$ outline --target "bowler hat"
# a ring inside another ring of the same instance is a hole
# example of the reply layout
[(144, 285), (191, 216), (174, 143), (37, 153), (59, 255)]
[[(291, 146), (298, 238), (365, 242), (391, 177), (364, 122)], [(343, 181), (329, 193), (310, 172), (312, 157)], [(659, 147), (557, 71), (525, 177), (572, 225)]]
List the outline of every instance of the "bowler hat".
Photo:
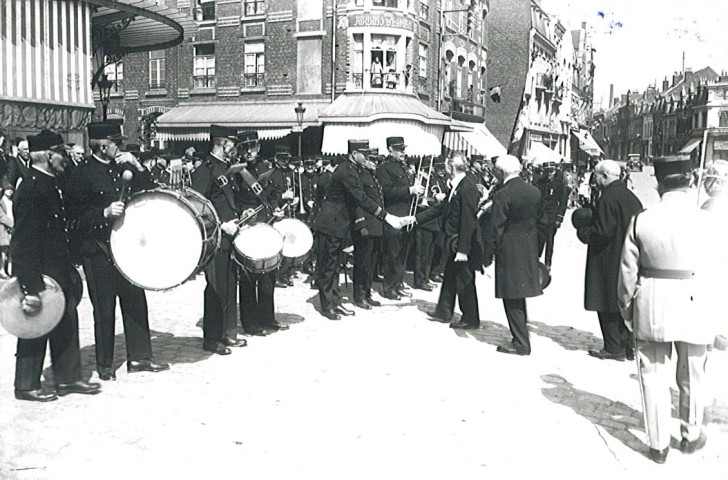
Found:
[(210, 127), (210, 134), (211, 138), (225, 138), (236, 141), (238, 140), (238, 136), (236, 128), (212, 124)]
[(571, 221), (574, 228), (578, 229), (590, 226), (592, 225), (592, 221), (593, 213), (591, 209), (582, 207), (583, 208), (578, 208), (573, 211)]
[(348, 140), (348, 153), (351, 154), (357, 151), (367, 150), (369, 147), (369, 140)]
[(690, 158), (685, 156), (667, 156), (669, 157), (658, 158), (654, 160), (654, 168), (655, 176), (659, 179), (669, 175), (687, 173), (692, 170), (692, 162)]
[(28, 147), (30, 152), (37, 152), (50, 150), (52, 148), (60, 145), (64, 145), (63, 138), (59, 135), (54, 133), (49, 130), (44, 130), (35, 136), (29, 136), (27, 140), (28, 142)]
[(387, 148), (401, 149), (405, 149), (406, 145), (403, 137), (387, 137), (386, 142)]

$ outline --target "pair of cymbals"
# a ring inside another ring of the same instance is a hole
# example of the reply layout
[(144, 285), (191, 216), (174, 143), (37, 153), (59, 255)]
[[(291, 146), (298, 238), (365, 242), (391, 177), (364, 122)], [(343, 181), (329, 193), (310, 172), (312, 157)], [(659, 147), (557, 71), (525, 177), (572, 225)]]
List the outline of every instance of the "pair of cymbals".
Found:
[(59, 284), (49, 276), (44, 275), (45, 290), (39, 293), (42, 303), (41, 309), (37, 314), (29, 316), (22, 310), (21, 306), (24, 295), (16, 277), (0, 282), (0, 323), (7, 332), (21, 339), (31, 339), (41, 337), (51, 332), (58, 324), (63, 316), (66, 306), (65, 297)]

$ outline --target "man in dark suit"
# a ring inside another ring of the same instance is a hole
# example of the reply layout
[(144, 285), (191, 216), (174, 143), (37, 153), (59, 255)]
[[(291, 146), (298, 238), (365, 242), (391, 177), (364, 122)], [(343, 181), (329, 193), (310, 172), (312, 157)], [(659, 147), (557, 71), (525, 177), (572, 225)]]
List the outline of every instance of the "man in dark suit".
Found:
[(384, 207), (370, 198), (362, 188), (359, 171), (366, 159), (362, 151), (368, 150), (368, 140), (350, 140), (348, 144), (349, 157), (334, 169), (319, 213), (313, 227), (319, 234), (316, 271), (316, 279), (321, 305), (322, 315), (332, 320), (339, 320), (341, 315), (353, 315), (354, 311), (341, 306), (341, 299), (338, 287), (339, 269), (339, 255), (346, 237), (350, 232), (354, 219), (353, 212), (357, 206), (378, 219), (385, 221), (394, 228), (401, 228), (401, 218), (388, 214)]
[[(481, 269), (483, 260), (478, 224), (476, 216), (478, 202), (480, 195), (472, 176), (467, 173), (468, 163), (464, 153), (458, 152), (446, 160), (445, 168), (451, 179), (451, 188), (447, 202), (438, 210), (444, 210), (445, 249), (442, 253), (448, 255), (441, 289), (436, 309), (428, 314), (436, 321), (448, 322), (452, 319), (456, 297), (463, 317), (458, 321), (450, 324), (450, 328), (477, 329), (480, 325), (478, 300), (475, 285), (475, 272)], [(436, 208), (416, 214), (417, 223), (424, 223), (438, 215)]]
[(602, 359), (624, 360), (626, 358), (633, 359), (634, 353), (632, 337), (624, 322), (619, 310), (617, 290), (621, 255), (627, 229), (631, 218), (643, 209), (641, 202), (620, 179), (621, 170), (619, 164), (611, 160), (604, 160), (597, 164), (592, 175), (601, 192), (594, 207), (592, 225), (578, 230), (579, 239), (588, 245), (585, 280), (585, 310), (597, 312), (604, 341), (604, 348), (600, 350), (590, 350), (589, 355)]
[[(434, 287), (430, 282), (436, 235), (442, 231), (442, 216), (438, 215), (428, 221), (418, 225), (412, 234), (414, 238), (414, 267), (413, 272), (414, 288), (427, 291), (432, 291)], [(437, 207), (446, 197), (441, 188), (437, 183), (437, 179), (429, 162), (434, 162), (434, 158), (430, 157), (427, 164), (423, 163), (421, 168), (429, 170), (428, 192), (424, 194), (425, 203), (421, 202), (416, 208), (418, 213)]]
[[(424, 188), (420, 185), (414, 185), (415, 176), (410, 170), (406, 162), (405, 150), (406, 146), (403, 137), (388, 137), (386, 141), (389, 152), (389, 157), (377, 170), (377, 177), (383, 189), (385, 206), (392, 214), (402, 217), (410, 215), (411, 203), (415, 196), (424, 193)], [(411, 297), (411, 293), (405, 291), (403, 282), (405, 267), (405, 235), (401, 230), (384, 226), (384, 266), (383, 296), (389, 299), (398, 300), (403, 296)]]
[(29, 175), (31, 162), (27, 140), (23, 140), (18, 143), (18, 155), (14, 157), (10, 156), (5, 174), (2, 179), (2, 186), (4, 194), (8, 197), (12, 199), (19, 182), (25, 179)]
[(69, 182), (69, 199), (72, 224), (79, 248), (94, 314), (97, 367), (100, 379), (107, 381), (117, 379), (113, 367), (116, 301), (120, 300), (127, 351), (127, 368), (129, 372), (149, 371), (156, 372), (169, 369), (169, 364), (158, 363), (153, 360), (148, 319), (148, 307), (144, 290), (130, 283), (116, 268), (110, 256), (110, 242), (111, 227), (117, 218), (123, 216), (125, 205), (120, 199), (123, 188), (122, 174), (126, 169), (134, 173), (129, 185), (131, 192), (157, 187), (144, 168), (133, 155), (120, 151), (123, 138), (119, 125), (107, 122), (96, 122), (88, 125), (88, 130), (92, 155), (85, 163), (76, 168)]
[(545, 251), (545, 266), (550, 270), (552, 262), (555, 236), (558, 229), (563, 221), (568, 203), (570, 191), (566, 186), (561, 176), (557, 174), (556, 164), (552, 162), (547, 162), (541, 165), (544, 175), (536, 181), (535, 185), (541, 193), (541, 202), (539, 216), (537, 224), (538, 234), (538, 245), (539, 257)]
[[(21, 400), (47, 402), (70, 393), (93, 394), (100, 392), (100, 384), (83, 381), (79, 348), (77, 305), (81, 298), (80, 281), (71, 260), (62, 188), (56, 181), (56, 175), (64, 172), (67, 160), (63, 155), (51, 153), (50, 148), (63, 144), (63, 139), (57, 134), (43, 132), (39, 135), (29, 137), (29, 149), (33, 164), (24, 182), (20, 184), (16, 192), (13, 208), (16, 221), (14, 234), (11, 241), (11, 249), (14, 261), (13, 269), (23, 292), (22, 308), (27, 315), (31, 316), (39, 313), (43, 307), (40, 294), (45, 288), (42, 276), (47, 275), (55, 280), (60, 285), (66, 300), (65, 311), (59, 324), (47, 335), (33, 339), (18, 339), (16, 356), (15, 397)], [(46, 347), (49, 342), (57, 394), (41, 391), (41, 376)]]
[(506, 155), (496, 159), (494, 174), (502, 186), (494, 195), (486, 234), (485, 265), (490, 265), (495, 257), (495, 281), (496, 297), (502, 299), (509, 325), (513, 338), (511, 344), (497, 347), (497, 351), (510, 354), (529, 355), (531, 348), (527, 326), (526, 298), (537, 296), (542, 294), (538, 271), (538, 254), (537, 221), (541, 196), (537, 188), (525, 182), (521, 176), (521, 164), (517, 157)]
[[(319, 174), (315, 171), (316, 161), (314, 158), (306, 158), (303, 162), (303, 171), (300, 176), (300, 189), (303, 198), (300, 199), (304, 207), (304, 214), (298, 213), (297, 218), (302, 219), (310, 228), (313, 218), (315, 204), (317, 187), (319, 180)], [(303, 262), (302, 268), (302, 272), (307, 274), (312, 275), (315, 256), (313, 253), (315, 246)]]
[(208, 199), (213, 205), (221, 222), (222, 238), (220, 247), (204, 270), (207, 283), (204, 293), (203, 328), (203, 349), (219, 355), (228, 355), (232, 351), (227, 347), (236, 347), (245, 346), (247, 342), (234, 336), (233, 329), (237, 324), (236, 312), (237, 300), (237, 285), (234, 266), (231, 260), (232, 241), (238, 230), (236, 222), (238, 211), (234, 181), (228, 174), (230, 159), (237, 141), (237, 131), (233, 128), (211, 124), (210, 130), (211, 140), (211, 149), (201, 165), (192, 173), (192, 187)]

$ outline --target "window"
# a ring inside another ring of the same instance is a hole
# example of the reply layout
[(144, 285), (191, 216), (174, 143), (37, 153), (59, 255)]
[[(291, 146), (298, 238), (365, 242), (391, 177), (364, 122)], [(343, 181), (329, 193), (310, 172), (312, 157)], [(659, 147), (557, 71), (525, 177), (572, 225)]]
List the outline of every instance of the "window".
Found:
[(244, 0), (244, 16), (250, 16), (263, 15), (266, 11), (266, 6), (264, 0)]
[(297, 0), (297, 14), (299, 20), (316, 20), (322, 18), (323, 5), (322, 0)]
[(419, 76), (423, 78), (427, 78), (427, 70), (428, 48), (426, 45), (420, 44), (419, 47)]
[(363, 34), (354, 34), (353, 37), (354, 42), (351, 69), (353, 78), (354, 88), (359, 89), (363, 88), (363, 73), (364, 69), (363, 50)]
[(196, 0), (196, 7), (194, 11), (194, 16), (195, 20), (199, 22), (215, 20), (215, 0)]
[(429, 18), (429, 9), (428, 0), (420, 0), (420, 5), (419, 16), (421, 20), (427, 21)]
[(322, 77), (321, 73), (322, 61), (322, 42), (320, 38), (311, 38), (309, 39), (299, 39), (297, 43), (297, 63), (298, 67), (297, 84), (297, 93), (310, 94), (320, 94), (322, 90)]
[(249, 42), (245, 44), (245, 68), (244, 75), (245, 79), (244, 83), (245, 87), (261, 87), (265, 86), (264, 76), (265, 68), (264, 42)]
[(104, 67), (104, 72), (106, 75), (108, 80), (112, 81), (113, 85), (111, 91), (114, 92), (123, 92), (123, 81), (124, 77), (123, 68), (123, 61), (118, 62), (109, 64)]
[(203, 44), (194, 47), (194, 56), (193, 60), (194, 68), (194, 88), (215, 88), (215, 44)]
[(165, 67), (166, 59), (165, 60), (166, 52), (163, 50), (149, 52), (149, 87), (152, 89), (160, 89), (166, 87), (166, 71)]
[(719, 127), (728, 127), (728, 110), (722, 110), (720, 111), (719, 122)]

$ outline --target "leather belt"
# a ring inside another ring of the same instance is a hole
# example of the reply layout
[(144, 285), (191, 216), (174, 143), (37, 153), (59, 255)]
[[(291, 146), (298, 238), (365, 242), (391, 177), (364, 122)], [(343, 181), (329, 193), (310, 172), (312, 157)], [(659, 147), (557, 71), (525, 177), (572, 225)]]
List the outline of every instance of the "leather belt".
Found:
[(640, 266), (639, 271), (640, 276), (649, 278), (668, 279), (682, 280), (683, 279), (691, 279), (695, 278), (695, 271), (691, 270), (662, 269)]

